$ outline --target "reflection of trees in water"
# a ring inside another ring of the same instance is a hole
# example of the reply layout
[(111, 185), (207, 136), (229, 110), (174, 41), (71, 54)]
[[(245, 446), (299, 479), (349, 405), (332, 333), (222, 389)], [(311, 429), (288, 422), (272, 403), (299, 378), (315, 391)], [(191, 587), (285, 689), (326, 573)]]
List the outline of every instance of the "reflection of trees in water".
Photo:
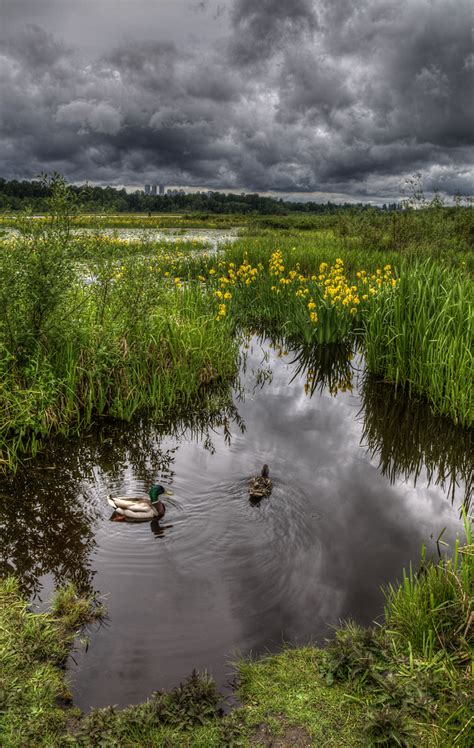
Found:
[(82, 592), (91, 592), (93, 572), (90, 567), (90, 555), (95, 545), (92, 526), (97, 512), (86, 489), (81, 484), (81, 471), (76, 459), (52, 470), (43, 458), (35, 462), (35, 467), (24, 468), (17, 476), (2, 480), (0, 487), (0, 499), (2, 519), (0, 530), (1, 537), (0, 566), (2, 573), (15, 573), (19, 578), (25, 592), (31, 595), (40, 591), (39, 577), (51, 573), (57, 586), (72, 580)]
[(353, 387), (352, 381), (353, 373), (352, 359), (354, 354), (351, 346), (340, 344), (329, 344), (310, 347), (304, 347), (292, 351), (294, 358), (290, 363), (296, 367), (290, 383), (298, 377), (305, 377), (304, 390), (310, 396), (327, 389), (332, 396), (341, 392), (352, 391)]
[[(278, 357), (285, 357), (290, 353), (293, 357), (289, 365), (295, 367), (289, 384), (298, 379), (305, 379), (303, 386), (306, 394), (311, 397), (317, 392), (321, 392), (325, 389), (334, 396), (340, 392), (352, 391), (354, 368), (352, 362), (354, 355), (354, 346), (345, 344), (332, 344), (308, 346), (297, 346), (281, 337), (268, 338), (257, 335), (253, 340), (255, 345), (261, 346), (262, 356), (259, 368), (251, 370), (255, 380), (255, 387), (261, 387), (272, 382), (272, 370), (267, 364), (269, 359), (268, 348), (274, 349)], [(248, 351), (252, 338), (251, 336), (244, 339), (240, 357), (240, 370), (242, 375), (247, 372), (247, 361)]]
[(423, 468), (426, 469), (429, 483), (434, 483), (447, 492), (453, 501), (458, 485), (464, 483), (464, 504), (469, 507), (473, 485), (472, 454), (472, 431), (460, 429), (445, 418), (433, 414), (428, 403), (409, 398), (391, 385), (375, 380), (369, 376), (363, 378), (361, 390), (363, 405), (360, 412), (363, 423), (362, 441), (379, 461), (379, 471), (393, 483), (400, 478), (413, 480), (415, 484)]
[[(26, 594), (34, 595), (40, 591), (42, 575), (51, 574), (56, 586), (72, 580), (80, 591), (91, 592), (94, 572), (91, 568), (90, 556), (96, 545), (94, 524), (102, 514), (96, 499), (97, 491), (96, 478), (100, 475), (106, 478), (108, 483), (122, 482), (127, 474), (149, 486), (158, 479), (168, 482), (172, 480), (175, 455), (182, 438), (200, 440), (207, 450), (214, 452), (212, 436), (217, 429), (223, 429), (226, 442), (230, 444), (232, 423), (242, 432), (245, 428), (227, 390), (226, 395), (215, 393), (208, 402), (209, 412), (204, 409), (182, 414), (173, 421), (157, 424), (146, 418), (138, 418), (132, 423), (106, 422), (83, 438), (69, 441), (54, 440), (43, 454), (20, 471), (0, 483), (0, 503), (2, 519), (0, 527), (0, 573), (16, 573)], [(164, 437), (175, 440), (176, 446), (165, 448), (161, 442)]]
[[(469, 507), (473, 488), (472, 451), (472, 432), (457, 427), (447, 419), (433, 414), (427, 402), (408, 398), (403, 392), (388, 384), (378, 381), (368, 375), (361, 378), (360, 394), (363, 402), (360, 415), (363, 420), (363, 431), (362, 442), (366, 444), (373, 457), (378, 456), (380, 472), (393, 483), (399, 478), (412, 480), (415, 484), (421, 472), (425, 468), (429, 484), (433, 483), (440, 486), (453, 501), (458, 487), (462, 484), (464, 492), (464, 504)], [(295, 367), (290, 382), (305, 378), (304, 389), (311, 396), (325, 390), (334, 395), (342, 391), (352, 391), (352, 382), (355, 369), (352, 363), (353, 351), (348, 345), (333, 345), (293, 348), (282, 339), (271, 341), (270, 345), (275, 349), (278, 355), (287, 355), (289, 351), (294, 356), (290, 363)]]

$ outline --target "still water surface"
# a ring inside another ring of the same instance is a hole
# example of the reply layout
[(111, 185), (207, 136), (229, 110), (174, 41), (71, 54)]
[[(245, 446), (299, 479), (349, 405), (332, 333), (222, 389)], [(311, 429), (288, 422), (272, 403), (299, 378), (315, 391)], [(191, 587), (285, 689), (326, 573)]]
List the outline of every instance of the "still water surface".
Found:
[[(215, 251), (224, 245), (238, 240), (240, 228), (236, 227), (231, 229), (214, 229), (208, 228), (204, 229), (148, 228), (102, 228), (98, 229), (80, 228), (71, 230), (74, 235), (97, 235), (113, 237), (129, 242), (137, 242), (146, 243), (163, 242), (173, 244), (184, 242), (195, 242), (201, 246)], [(18, 230), (14, 228), (7, 228), (4, 232), (6, 236), (15, 236), (19, 234)]]
[[(236, 656), (276, 651), (285, 643), (321, 642), (340, 619), (352, 618), (365, 625), (383, 612), (381, 586), (398, 578), (404, 565), (417, 561), (423, 540), (434, 553), (436, 539), (444, 527), (443, 541), (452, 542), (460, 528), (459, 509), (469, 477), (470, 436), (431, 416), (428, 409), (395, 399), (391, 388), (370, 383), (362, 376), (360, 360), (346, 357), (334, 369), (327, 361), (310, 362), (253, 338), (243, 352), (240, 383), (230, 404), (214, 419), (188, 418), (186, 423), (154, 425), (145, 420), (130, 425), (104, 426), (98, 434), (53, 449), (1, 490), (15, 496), (7, 504), (4, 542), (9, 570), (16, 570), (39, 607), (50, 598), (56, 582), (72, 579), (82, 588), (100, 591), (108, 610), (107, 622), (91, 630), (89, 647), (76, 650), (68, 665), (75, 702), (83, 710), (112, 703), (122, 706), (142, 700), (153, 690), (175, 686), (195, 668), (209, 671), (223, 690), (232, 674), (231, 662)], [(143, 495), (156, 480), (174, 489), (176, 506), (169, 506), (162, 524), (112, 523), (107, 494)], [(267, 462), (274, 485), (272, 496), (253, 507), (248, 501), (247, 482)]]
[(131, 242), (164, 242), (171, 243), (190, 242), (194, 241), (206, 247), (216, 250), (222, 245), (236, 241), (239, 235), (239, 228), (227, 229), (181, 229), (171, 228), (167, 229), (147, 228), (101, 228), (98, 233), (96, 229), (85, 229), (81, 228), (73, 231), (73, 233), (80, 234), (93, 234), (100, 233), (100, 235), (114, 237)]

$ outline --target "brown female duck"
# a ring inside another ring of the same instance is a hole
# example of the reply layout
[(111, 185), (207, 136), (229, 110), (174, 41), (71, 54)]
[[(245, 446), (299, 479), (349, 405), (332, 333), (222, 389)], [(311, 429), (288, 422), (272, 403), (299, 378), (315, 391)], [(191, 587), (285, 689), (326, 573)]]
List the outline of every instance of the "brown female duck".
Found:
[(264, 463), (260, 476), (255, 477), (250, 480), (248, 492), (249, 492), (250, 499), (255, 501), (270, 495), (272, 491), (272, 481), (269, 477), (269, 469), (267, 464)]

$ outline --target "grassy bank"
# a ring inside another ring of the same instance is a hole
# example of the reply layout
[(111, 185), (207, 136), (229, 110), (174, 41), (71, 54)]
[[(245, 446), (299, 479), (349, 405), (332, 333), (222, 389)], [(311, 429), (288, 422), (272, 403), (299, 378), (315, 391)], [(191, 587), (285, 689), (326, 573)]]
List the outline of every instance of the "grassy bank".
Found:
[(65, 588), (57, 594), (49, 613), (35, 615), (29, 611), (27, 603), (20, 595), (17, 582), (11, 577), (0, 583), (0, 743), (6, 747), (17, 748), (21, 746), (57, 746), (67, 731), (69, 720), (78, 716), (78, 711), (72, 708), (70, 692), (64, 679), (64, 666), (74, 640), (80, 628), (102, 614), (102, 609), (96, 606), (92, 598), (79, 598), (72, 587)]
[(114, 251), (102, 252), (87, 241), (82, 251), (70, 237), (71, 224), (66, 212), (68, 198), (59, 193), (57, 208), (41, 226), (26, 220), (23, 232), (0, 247), (0, 465), (14, 469), (21, 457), (35, 454), (46, 437), (59, 433), (65, 435), (86, 429), (93, 421), (105, 416), (129, 420), (140, 409), (147, 408), (160, 418), (203, 403), (210, 386), (224, 386), (235, 375), (237, 348), (231, 339), (228, 321), (216, 320), (210, 293), (194, 285), (185, 285), (166, 270), (162, 276), (157, 257), (137, 256), (126, 268)]
[(386, 605), (383, 623), (369, 630), (350, 624), (337, 630), (335, 637), (324, 650), (311, 647), (291, 649), (259, 661), (241, 661), (238, 665), (238, 697), (242, 705), (223, 718), (219, 710), (219, 696), (212, 681), (207, 676), (194, 674), (181, 686), (167, 693), (156, 693), (145, 703), (122, 710), (110, 708), (94, 710), (84, 719), (70, 706), (64, 706), (69, 697), (62, 667), (77, 628), (94, 616), (91, 600), (79, 600), (70, 587), (58, 595), (50, 613), (40, 615), (29, 612), (12, 578), (0, 586), (2, 679), (2, 745), (11, 748), (22, 746), (203, 746), (297, 745), (334, 746), (395, 746), (437, 748), (470, 748), (474, 734), (472, 685), (474, 549), (470, 525), (466, 522), (466, 544), (457, 541), (451, 557), (431, 563), (423, 556), (417, 573), (410, 569), (399, 583), (386, 589)]

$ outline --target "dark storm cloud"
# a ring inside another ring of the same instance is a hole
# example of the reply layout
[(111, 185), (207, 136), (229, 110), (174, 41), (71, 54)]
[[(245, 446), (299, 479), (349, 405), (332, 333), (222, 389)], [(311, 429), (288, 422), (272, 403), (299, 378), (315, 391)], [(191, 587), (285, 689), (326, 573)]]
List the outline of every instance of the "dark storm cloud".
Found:
[(290, 3), (285, 0), (261, 0), (257, 3), (252, 0), (235, 0), (231, 14), (231, 19), (234, 33), (229, 45), (230, 60), (236, 64), (248, 64), (264, 58), (273, 57), (286, 44), (301, 43), (301, 38), (316, 28), (316, 13), (312, 0), (294, 0)]
[[(472, 192), (473, 84), (474, 56), (470, 34), (472, 10), (469, 0), (366, 0), (360, 3), (299, 0), (288, 3), (283, 0), (235, 0), (224, 15), (219, 2), (197, 3), (185, 0), (152, 4), (145, 0), (132, 3), (104, 1), (61, 4), (63, 23), (68, 6), (74, 23), (78, 7), (89, 10), (88, 24), (108, 13), (109, 24), (100, 53), (90, 51), (83, 20), (68, 26), (61, 35), (54, 25), (56, 2), (5, 2), (10, 33), (3, 31), (0, 41), (0, 156), (4, 177), (31, 177), (42, 171), (60, 170), (70, 179), (134, 185), (158, 178), (169, 184), (313, 193), (371, 199), (398, 197), (402, 180), (415, 171), (422, 171), (427, 189), (438, 187), (450, 194)], [(126, 38), (122, 32), (128, 12), (134, 36)], [(41, 26), (41, 7), (48, 25)], [(149, 9), (149, 30), (144, 26)]]

